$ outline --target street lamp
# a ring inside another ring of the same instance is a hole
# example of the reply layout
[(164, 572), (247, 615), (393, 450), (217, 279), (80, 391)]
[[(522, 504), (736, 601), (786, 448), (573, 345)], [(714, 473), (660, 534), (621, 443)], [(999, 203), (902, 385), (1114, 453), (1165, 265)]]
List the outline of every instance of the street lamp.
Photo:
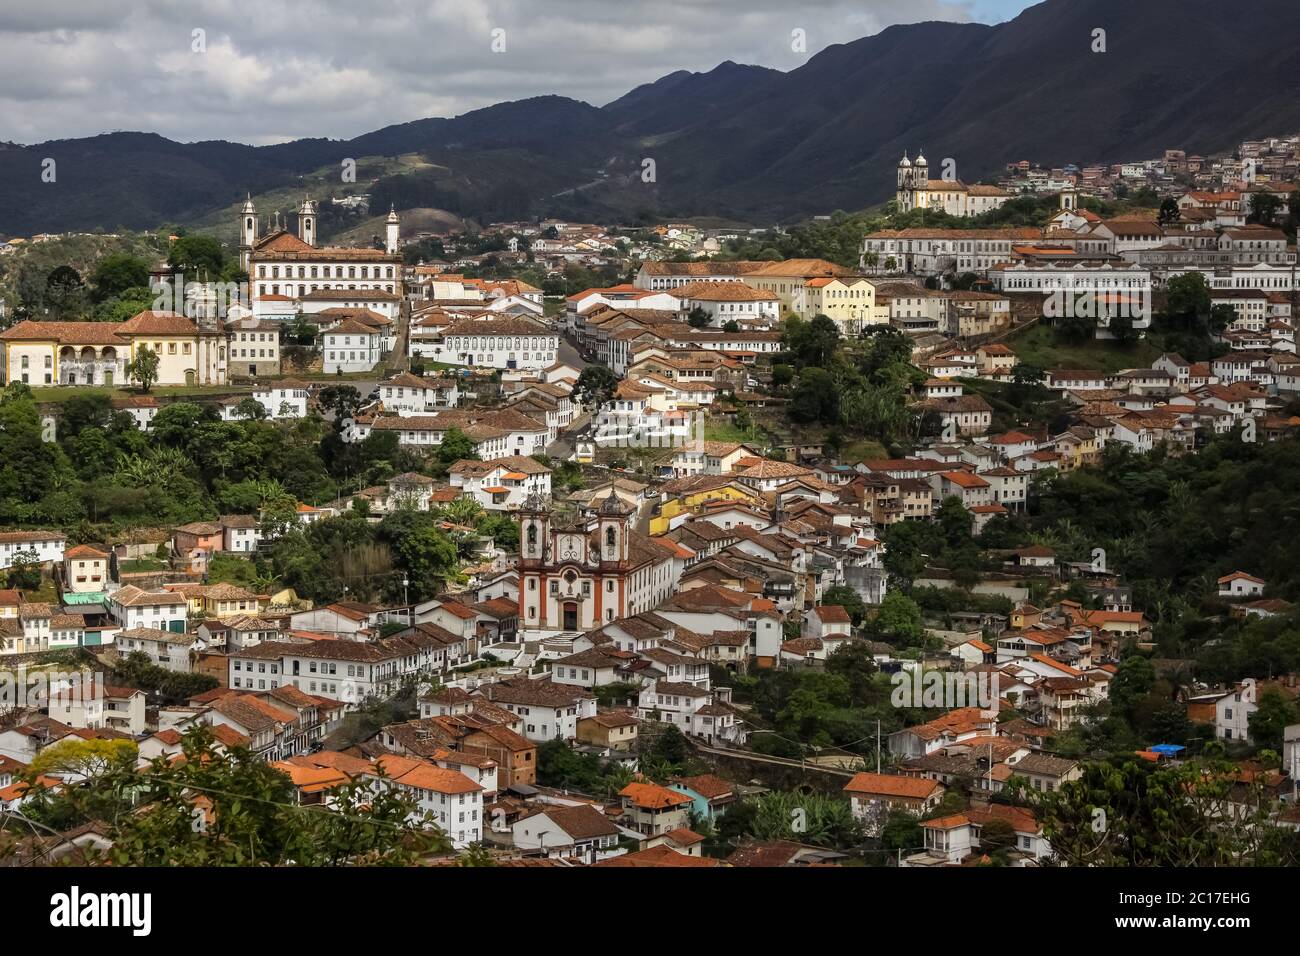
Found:
[(403, 603), (406, 608), (408, 617), (408, 624), (411, 623), (410, 618), (410, 608), (409, 606), (407, 589), (409, 585), (409, 580), (407, 576), (404, 576), (402, 584), (403, 588)]

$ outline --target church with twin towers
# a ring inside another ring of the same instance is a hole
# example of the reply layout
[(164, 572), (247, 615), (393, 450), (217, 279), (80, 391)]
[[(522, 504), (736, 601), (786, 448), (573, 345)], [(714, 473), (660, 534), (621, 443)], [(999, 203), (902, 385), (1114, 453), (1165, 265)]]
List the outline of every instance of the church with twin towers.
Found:
[(384, 243), (382, 248), (322, 245), (319, 238), (319, 218), (316, 201), (305, 197), (297, 210), (296, 235), (277, 213), (265, 234), (251, 195), (240, 209), (238, 229), (240, 266), (248, 273), (249, 294), (254, 314), (259, 317), (290, 318), (300, 313), (316, 313), (328, 308), (370, 309), (396, 322), (403, 291), (400, 217), (392, 208), (384, 222)]
[(944, 160), (946, 168), (941, 168), (938, 179), (931, 178), (929, 164), (923, 152), (919, 152), (913, 162), (905, 152), (897, 167), (897, 182), (896, 201), (900, 212), (908, 212), (915, 209), (926, 209), (942, 212), (955, 217), (970, 218), (998, 208), (1012, 197), (1010, 193), (998, 186), (982, 184), (967, 184), (955, 177), (955, 164), (950, 160)]

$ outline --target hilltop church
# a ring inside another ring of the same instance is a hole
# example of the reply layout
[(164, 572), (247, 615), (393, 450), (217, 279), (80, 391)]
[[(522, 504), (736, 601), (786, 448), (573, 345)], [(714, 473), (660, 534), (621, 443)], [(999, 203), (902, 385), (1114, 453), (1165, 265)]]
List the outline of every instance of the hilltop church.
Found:
[(996, 209), (1011, 198), (1011, 194), (997, 186), (977, 184), (968, 185), (958, 180), (930, 180), (927, 160), (921, 152), (913, 163), (905, 152), (897, 168), (897, 186), (896, 199), (900, 211), (905, 212), (918, 208), (941, 211), (955, 217), (968, 218)]
[(403, 290), (399, 215), (391, 209), (385, 224), (385, 248), (318, 246), (316, 203), (305, 198), (297, 213), (298, 235), (277, 223), (267, 236), (259, 236), (259, 218), (250, 196), (241, 209), (239, 231), (239, 258), (241, 267), (248, 273), (252, 308), (256, 317), (291, 319), (299, 313), (315, 314), (330, 309), (368, 309), (396, 323)]

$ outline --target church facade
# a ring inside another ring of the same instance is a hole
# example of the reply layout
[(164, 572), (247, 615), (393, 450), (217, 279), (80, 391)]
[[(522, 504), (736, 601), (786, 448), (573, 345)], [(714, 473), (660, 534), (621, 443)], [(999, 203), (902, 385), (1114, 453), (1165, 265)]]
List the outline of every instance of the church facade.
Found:
[(400, 217), (391, 209), (385, 224), (385, 248), (319, 246), (317, 240), (317, 208), (315, 202), (306, 198), (298, 210), (298, 235), (277, 224), (269, 234), (261, 237), (258, 214), (250, 197), (241, 209), (239, 229), (239, 259), (248, 276), (254, 315), (287, 318), (299, 312), (313, 313), (344, 304), (359, 308), (368, 308), (393, 318), (403, 295), (402, 258), (399, 247)]
[(525, 632), (584, 632), (613, 621), (653, 609), (677, 590), (676, 550), (637, 532), (633, 527), (636, 511), (613, 492), (595, 508), (595, 517), (558, 518), (539, 496), (531, 496), (520, 509), (519, 594), (519, 628)]
[(905, 153), (897, 168), (897, 182), (896, 201), (901, 213), (917, 209), (929, 209), (943, 212), (954, 217), (969, 218), (996, 209), (1011, 198), (1011, 194), (997, 186), (978, 184), (969, 185), (955, 179), (930, 180), (928, 161), (921, 152), (913, 163)]

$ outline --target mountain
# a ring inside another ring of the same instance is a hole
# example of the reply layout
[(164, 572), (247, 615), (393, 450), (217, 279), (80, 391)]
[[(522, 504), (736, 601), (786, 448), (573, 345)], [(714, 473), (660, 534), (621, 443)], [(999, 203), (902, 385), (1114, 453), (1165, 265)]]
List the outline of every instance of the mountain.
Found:
[[(1300, 6), (1292, 0), (1241, 0), (1229, 13), (1215, 0), (1047, 0), (1002, 25), (931, 22), (891, 27), (874, 36), (827, 48), (789, 73), (727, 61), (707, 73), (674, 72), (600, 108), (555, 95), (507, 102), (449, 119), (433, 118), (392, 126), (346, 141), (312, 139), (261, 148), (222, 142), (179, 144), (153, 134), (119, 133), (0, 150), (0, 235), (195, 222), (253, 193), (290, 188), (347, 158), (416, 156), (414, 168), (397, 172), (383, 165), (369, 191), (378, 206), (434, 208), (485, 220), (549, 214), (622, 220), (664, 216), (722, 216), (761, 223), (871, 205), (892, 196), (895, 163), (905, 150), (925, 149), (934, 169), (950, 157), (960, 178), (971, 181), (995, 174), (1009, 161), (1025, 159), (1045, 164), (1112, 162), (1150, 157), (1169, 147), (1204, 153), (1228, 149), (1244, 138), (1300, 130), (1300, 99), (1292, 94), (1300, 68)], [(41, 162), (56, 160), (56, 183), (40, 182)], [(1106, 52), (1092, 52), (1095, 29), (1105, 30)], [(645, 159), (654, 159), (654, 182), (642, 181)]]

